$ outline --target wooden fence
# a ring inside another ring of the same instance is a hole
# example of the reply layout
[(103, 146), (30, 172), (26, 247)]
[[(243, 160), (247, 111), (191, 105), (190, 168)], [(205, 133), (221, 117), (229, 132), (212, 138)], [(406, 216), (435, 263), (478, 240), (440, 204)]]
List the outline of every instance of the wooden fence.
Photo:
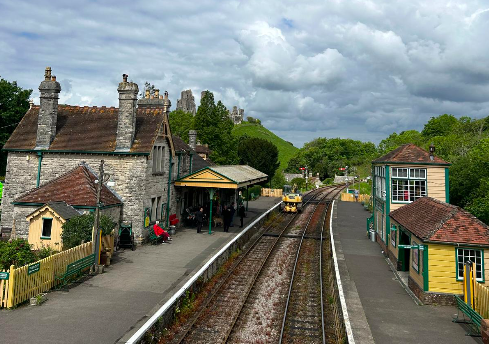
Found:
[(18, 268), (12, 265), (9, 271), (10, 275), (8, 280), (0, 280), (0, 307), (6, 307), (11, 308), (35, 296), (40, 293), (48, 291), (55, 286), (57, 277), (65, 273), (67, 265), (87, 256), (92, 254), (92, 242), (89, 242), (51, 256), (34, 263)]
[[(342, 193), (341, 196), (341, 201), (354, 202), (356, 201), (354, 195), (355, 194), (346, 193)], [(366, 194), (360, 194), (358, 198), (358, 202), (363, 202), (368, 203), (370, 200), (370, 195)]]
[(278, 189), (262, 188), (261, 191), (261, 196), (270, 197), (282, 197), (283, 191), (282, 189)]
[(474, 283), (474, 310), (482, 316), (482, 318), (487, 319), (489, 318), (489, 288), (480, 283), (475, 282), (477, 283)]

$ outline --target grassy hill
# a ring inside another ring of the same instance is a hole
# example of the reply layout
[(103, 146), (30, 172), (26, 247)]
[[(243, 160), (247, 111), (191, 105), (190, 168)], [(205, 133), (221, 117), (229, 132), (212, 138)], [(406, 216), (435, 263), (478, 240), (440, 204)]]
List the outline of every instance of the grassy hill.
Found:
[(236, 125), (233, 129), (233, 135), (237, 137), (242, 136), (246, 134), (250, 137), (254, 137), (263, 139), (267, 140), (271, 142), (278, 148), (280, 165), (279, 170), (284, 170), (287, 166), (289, 160), (295, 155), (299, 148), (294, 147), (291, 143), (284, 140), (273, 133), (264, 127), (260, 125), (253, 123), (243, 122), (242, 124)]

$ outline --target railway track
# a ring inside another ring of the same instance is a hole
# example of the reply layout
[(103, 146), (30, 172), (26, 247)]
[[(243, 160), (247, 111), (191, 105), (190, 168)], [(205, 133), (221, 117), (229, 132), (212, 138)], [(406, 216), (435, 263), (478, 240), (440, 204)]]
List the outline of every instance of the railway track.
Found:
[[(250, 299), (254, 299), (254, 291), (260, 284), (259, 279), (266, 266), (276, 263), (276, 259), (268, 259), (277, 256), (277, 252), (281, 252), (284, 246), (290, 247), (291, 240), (296, 243), (296, 234), (289, 234), (297, 232), (298, 222), (298, 215), (282, 214), (275, 222), (280, 222), (281, 226), (270, 225), (264, 232), (239, 258), (200, 308), (181, 329), (170, 342), (175, 343), (215, 343), (236, 342), (232, 338), (236, 331), (241, 325), (240, 318)], [(314, 207), (314, 211), (304, 211), (308, 223), (301, 232), (302, 242), (307, 232), (307, 237), (319, 237), (320, 234), (317, 229), (308, 231), (310, 222), (316, 224), (322, 217), (317, 215), (318, 211), (324, 213), (325, 204), (320, 202), (333, 193), (336, 189), (319, 189), (308, 194), (304, 203), (304, 210), (309, 203)], [(288, 276), (290, 271), (286, 271)]]

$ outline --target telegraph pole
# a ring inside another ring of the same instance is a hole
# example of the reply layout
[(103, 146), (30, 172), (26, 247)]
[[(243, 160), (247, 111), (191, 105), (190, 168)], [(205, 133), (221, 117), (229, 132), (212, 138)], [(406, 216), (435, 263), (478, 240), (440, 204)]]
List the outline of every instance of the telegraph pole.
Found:
[(101, 191), (102, 185), (104, 181), (104, 160), (101, 160), (99, 171), (99, 179), (94, 181), (97, 183), (97, 193), (95, 214), (93, 231), (92, 232), (92, 251), (95, 256), (94, 265), (94, 271), (96, 271), (95, 267), (99, 262), (100, 238), (100, 231), (99, 227), (100, 223), (99, 216), (100, 218), (100, 203)]

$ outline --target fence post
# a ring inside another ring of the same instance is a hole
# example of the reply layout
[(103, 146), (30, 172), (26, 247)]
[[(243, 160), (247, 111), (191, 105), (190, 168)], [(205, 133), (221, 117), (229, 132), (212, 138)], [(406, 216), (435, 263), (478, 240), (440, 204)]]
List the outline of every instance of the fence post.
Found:
[(7, 300), (7, 308), (11, 308), (14, 306), (13, 301), (13, 296), (15, 273), (15, 265), (11, 265), (10, 269), (9, 278), (9, 286)]

